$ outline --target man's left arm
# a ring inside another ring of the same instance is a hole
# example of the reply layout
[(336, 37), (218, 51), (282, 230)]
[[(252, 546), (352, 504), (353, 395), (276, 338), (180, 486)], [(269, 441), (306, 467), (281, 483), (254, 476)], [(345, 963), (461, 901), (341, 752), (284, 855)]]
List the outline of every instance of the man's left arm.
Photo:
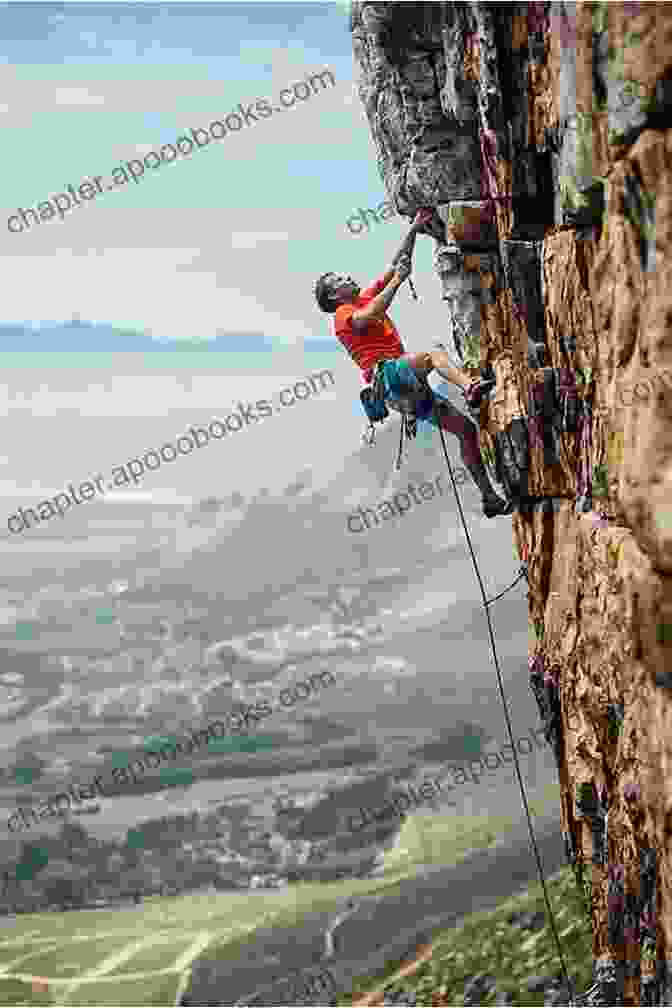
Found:
[(417, 236), (419, 232), (432, 233), (426, 230), (431, 223), (435, 213), (427, 207), (417, 212), (410, 227), (408, 234), (392, 261), (392, 270), (389, 272), (391, 277), (400, 259), (406, 257), (410, 260), (412, 260)]
[(427, 214), (420, 211), (413, 220), (408, 233), (402, 244), (393, 258), (392, 265), (376, 283), (363, 292), (363, 296), (374, 296), (381, 292), (387, 284), (391, 281), (395, 274), (398, 262), (403, 257), (412, 258), (418, 232), (427, 222)]
[(412, 256), (417, 234), (415, 230), (412, 230), (402, 244), (392, 260), (392, 266), (369, 288), (363, 292), (363, 296), (374, 296), (382, 291), (395, 275), (398, 262), (403, 256)]
[(392, 275), (399, 261), (403, 256), (412, 259), (417, 236), (417, 223), (414, 221), (407, 236), (395, 255), (392, 261), (392, 268), (389, 275)]

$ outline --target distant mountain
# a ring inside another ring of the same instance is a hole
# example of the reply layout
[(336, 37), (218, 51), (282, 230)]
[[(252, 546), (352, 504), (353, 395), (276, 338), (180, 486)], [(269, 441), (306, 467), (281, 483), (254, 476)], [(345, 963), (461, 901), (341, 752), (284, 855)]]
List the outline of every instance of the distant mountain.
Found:
[(272, 339), (261, 333), (241, 333), (233, 332), (219, 335), (213, 339), (199, 339), (196, 334), (186, 334), (183, 340), (159, 340), (140, 332), (116, 327), (109, 323), (95, 323), (74, 318), (65, 322), (47, 322), (35, 326), (19, 323), (0, 323), (0, 351), (11, 352), (132, 352), (155, 353), (180, 351), (227, 352), (270, 352), (273, 348)]

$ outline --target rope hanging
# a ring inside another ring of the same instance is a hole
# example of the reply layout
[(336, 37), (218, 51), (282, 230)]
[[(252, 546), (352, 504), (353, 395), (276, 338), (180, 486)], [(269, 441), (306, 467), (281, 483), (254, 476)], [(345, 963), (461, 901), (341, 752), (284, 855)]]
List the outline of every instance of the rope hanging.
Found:
[[(564, 958), (547, 889), (545, 877), (533, 825), (519, 763), (504, 689), (499, 661), (489, 609), (489, 605), (497, 599), (487, 600), (484, 586), (462, 508), (452, 468), (445, 441), (445, 437), (434, 397), (433, 406), (436, 423), (440, 436), (443, 450), (461, 520), (482, 598), (483, 606), (487, 620), (491, 649), (496, 670), (499, 689), (514, 757), (515, 767), (525, 811), (532, 847), (534, 852), (545, 901), (562, 971), (570, 996), (570, 1004), (576, 1005), (577, 999)], [(517, 581), (528, 573), (522, 569)]]
[(486, 607), (491, 605), (499, 599), (515, 586), (523, 577), (527, 579), (527, 568), (524, 563), (520, 568), (519, 576), (505, 589), (492, 599), (485, 602)]

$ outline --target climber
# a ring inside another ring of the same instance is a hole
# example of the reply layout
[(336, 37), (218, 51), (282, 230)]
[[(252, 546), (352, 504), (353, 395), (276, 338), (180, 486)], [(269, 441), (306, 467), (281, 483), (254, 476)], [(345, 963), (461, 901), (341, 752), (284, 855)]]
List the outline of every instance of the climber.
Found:
[[(429, 225), (434, 212), (424, 210), (417, 214), (407, 236), (393, 260), (392, 267), (372, 286), (363, 291), (351, 277), (326, 272), (317, 281), (314, 292), (320, 310), (335, 315), (335, 335), (362, 371), (363, 380), (370, 387), (361, 393), (365, 412), (373, 394), (370, 385), (383, 369), (398, 391), (385, 400), (395, 410), (435, 424), (435, 408), (442, 428), (458, 437), (463, 462), (482, 495), (484, 514), (488, 517), (511, 513), (511, 506), (495, 493), (482, 460), (476, 425), (443, 398), (435, 398), (426, 378), (433, 370), (461, 389), (470, 408), (477, 408), (487, 388), (492, 386), (493, 380), (474, 379), (454, 366), (443, 348), (421, 353), (406, 353), (395, 326), (387, 314), (387, 310), (398, 290), (411, 273), (411, 261), (417, 234)], [(388, 414), (385, 408), (379, 419)]]

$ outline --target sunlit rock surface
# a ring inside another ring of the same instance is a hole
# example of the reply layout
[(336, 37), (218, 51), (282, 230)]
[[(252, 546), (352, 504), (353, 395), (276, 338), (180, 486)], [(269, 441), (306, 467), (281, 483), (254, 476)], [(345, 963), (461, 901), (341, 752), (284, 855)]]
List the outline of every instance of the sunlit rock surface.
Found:
[(434, 208), (435, 296), (446, 301), (446, 339), (469, 370), (492, 366), (498, 382), (479, 412), (483, 458), (518, 505), (513, 521), (515, 543), (529, 576), (530, 680), (559, 767), (563, 826), (568, 854), (592, 898), (595, 978), (600, 984), (592, 1004), (669, 1004), (672, 986), (672, 855), (667, 808), (672, 790), (672, 247), (672, 5), (660, 3), (357, 3), (352, 6), (351, 27), (360, 93), (375, 146), (378, 168), (396, 210), (410, 219), (421, 206)]

